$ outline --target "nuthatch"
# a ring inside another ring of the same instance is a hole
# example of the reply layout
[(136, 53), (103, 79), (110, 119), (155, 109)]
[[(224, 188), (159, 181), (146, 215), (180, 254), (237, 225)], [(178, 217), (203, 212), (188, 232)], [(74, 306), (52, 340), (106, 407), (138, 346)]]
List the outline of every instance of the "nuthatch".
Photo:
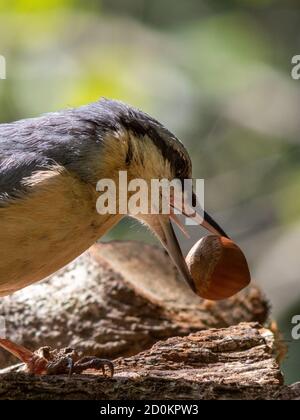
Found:
[[(120, 214), (99, 215), (96, 210), (97, 191), (95, 186), (99, 180), (105, 178), (117, 181), (119, 171), (127, 171), (128, 179), (142, 178), (148, 182), (152, 179), (189, 179), (193, 176), (190, 157), (181, 142), (159, 122), (142, 112), (117, 101), (103, 99), (90, 105), (49, 114), (41, 117), (0, 125), (0, 240), (1, 246), (0, 269), (0, 296), (8, 295), (48, 276), (73, 260), (87, 249), (117, 223), (124, 216)], [(149, 214), (137, 217), (147, 224), (158, 237), (171, 256), (179, 271), (193, 289), (193, 284), (170, 220), (176, 221), (174, 215)], [(204, 212), (203, 226), (215, 233), (226, 236), (224, 232), (210, 216)]]

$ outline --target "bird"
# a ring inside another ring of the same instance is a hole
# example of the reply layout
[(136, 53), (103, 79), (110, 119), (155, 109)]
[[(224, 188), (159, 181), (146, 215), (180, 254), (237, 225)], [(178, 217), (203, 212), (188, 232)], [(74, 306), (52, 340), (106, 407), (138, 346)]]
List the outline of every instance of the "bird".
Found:
[[(45, 278), (66, 265), (88, 249), (123, 218), (125, 214), (99, 214), (96, 210), (96, 202), (98, 197), (97, 184), (100, 179), (110, 179), (118, 183), (119, 171), (126, 171), (129, 180), (143, 178), (149, 185), (152, 179), (192, 179), (192, 165), (190, 156), (181, 141), (162, 124), (143, 111), (116, 100), (102, 98), (96, 102), (76, 108), (72, 108), (10, 123), (0, 124), (0, 241), (1, 245), (0, 268), (0, 297), (6, 296)], [(175, 214), (137, 214), (136, 219), (148, 226), (158, 238), (171, 257), (181, 276), (194, 291), (194, 286), (171, 221), (179, 224)], [(228, 237), (218, 223), (204, 210), (202, 224), (209, 232)], [(14, 344), (0, 339), (0, 345), (11, 351)], [(13, 352), (19, 353), (16, 346)]]

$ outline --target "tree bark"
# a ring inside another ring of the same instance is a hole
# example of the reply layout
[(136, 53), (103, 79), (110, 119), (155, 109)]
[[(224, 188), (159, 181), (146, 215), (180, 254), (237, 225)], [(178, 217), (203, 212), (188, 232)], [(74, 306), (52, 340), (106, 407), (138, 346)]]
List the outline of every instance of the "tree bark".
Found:
[[(242, 322), (256, 321), (264, 324), (268, 315), (268, 304), (259, 290), (254, 285), (233, 298), (220, 302), (208, 302), (194, 295), (178, 276), (177, 272), (166, 253), (159, 248), (135, 242), (114, 242), (95, 245), (90, 251), (44, 282), (29, 287), (13, 295), (0, 300), (0, 315), (6, 318), (7, 338), (34, 350), (45, 345), (56, 347), (73, 347), (85, 354), (93, 355), (104, 358), (113, 358), (133, 355), (148, 348), (159, 340), (174, 336), (184, 336), (190, 333), (210, 328), (222, 328)], [(4, 367), (16, 362), (14, 358), (7, 352), (0, 350), (0, 367)]]
[(243, 323), (232, 327), (206, 330), (183, 337), (175, 337), (156, 343), (152, 348), (134, 356), (115, 360), (116, 372), (114, 378), (103, 378), (101, 374), (91, 371), (84, 375), (75, 375), (70, 378), (63, 376), (44, 376), (34, 377), (21, 373), (13, 372), (16, 368), (9, 368), (0, 373), (0, 399), (86, 399), (91, 400), (130, 399), (186, 399), (191, 400), (214, 399), (290, 399), (299, 397), (299, 386), (284, 387), (282, 375), (274, 356), (276, 350), (274, 335), (270, 330), (263, 328), (257, 323)]
[[(300, 383), (288, 387), (283, 385), (283, 378), (277, 361), (278, 343), (272, 331), (265, 327), (268, 317), (268, 304), (259, 290), (252, 286), (230, 299), (220, 302), (208, 302), (194, 295), (178, 276), (167, 255), (159, 248), (134, 242), (114, 242), (95, 245), (90, 251), (47, 280), (1, 300), (0, 314), (6, 318), (7, 338), (32, 349), (47, 345), (57, 348), (72, 346), (83, 353), (102, 357), (115, 358), (116, 373), (113, 379), (104, 378), (99, 372), (89, 371), (82, 375), (64, 376), (31, 376), (23, 372), (23, 367), (19, 365), (7, 367), (0, 372), (0, 399), (222, 399), (300, 399)], [(7, 366), (16, 361), (6, 352), (0, 350), (0, 365)]]

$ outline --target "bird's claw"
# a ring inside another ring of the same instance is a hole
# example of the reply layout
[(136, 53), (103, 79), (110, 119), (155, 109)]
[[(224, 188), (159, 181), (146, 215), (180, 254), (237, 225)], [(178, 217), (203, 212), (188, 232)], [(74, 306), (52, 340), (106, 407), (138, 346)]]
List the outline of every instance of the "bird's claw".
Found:
[[(56, 375), (67, 374), (70, 376), (73, 374), (80, 374), (88, 369), (101, 370), (104, 377), (113, 377), (114, 373), (114, 366), (112, 362), (108, 360), (102, 359), (92, 356), (85, 356), (80, 358), (77, 352), (71, 348), (67, 348), (59, 350), (53, 350), (49, 347), (43, 347), (34, 352), (27, 349), (8, 340), (0, 339), (0, 346), (4, 348), (13, 354), (25, 364), (29, 373), (37, 375)], [(106, 375), (106, 366), (109, 369), (110, 375)]]
[[(74, 365), (71, 373), (81, 373), (87, 369), (102, 370), (102, 372), (104, 377), (109, 377), (107, 376), (113, 377), (114, 373), (114, 366), (112, 362), (108, 360), (95, 357), (91, 356), (85, 356), (77, 361)], [(110, 373), (108, 376), (106, 373), (106, 368), (107, 366)]]

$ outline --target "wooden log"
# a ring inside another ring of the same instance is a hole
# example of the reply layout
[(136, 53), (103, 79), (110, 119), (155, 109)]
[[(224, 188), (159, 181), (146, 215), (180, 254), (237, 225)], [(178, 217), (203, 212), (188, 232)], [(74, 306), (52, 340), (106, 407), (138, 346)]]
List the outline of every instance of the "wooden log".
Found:
[(137, 399), (187, 399), (191, 400), (214, 399), (277, 399), (300, 393), (288, 394), (289, 388), (283, 386), (283, 379), (278, 365), (274, 358), (275, 346), (273, 333), (256, 323), (242, 323), (232, 327), (206, 330), (183, 337), (174, 337), (157, 343), (150, 349), (131, 357), (120, 358), (115, 361), (116, 373), (113, 379), (103, 378), (101, 374), (91, 371), (83, 375), (75, 375), (70, 378), (66, 376), (32, 376), (17, 372), (15, 368), (9, 368), (0, 373), (0, 399), (86, 399), (90, 400)]
[[(133, 355), (148, 348), (159, 340), (174, 336), (184, 336), (192, 332), (210, 328), (222, 328), (242, 322), (258, 321), (262, 324), (267, 320), (269, 306), (259, 290), (254, 285), (230, 299), (220, 302), (205, 301), (193, 294), (178, 276), (175, 268), (164, 251), (156, 247), (135, 242), (114, 242), (95, 245), (90, 251), (44, 282), (31, 286), (13, 295), (0, 300), (0, 315), (6, 319), (7, 338), (32, 349), (47, 345), (54, 347), (74, 347), (83, 353), (108, 358)], [(15, 359), (5, 351), (0, 350), (0, 368), (15, 363)]]

